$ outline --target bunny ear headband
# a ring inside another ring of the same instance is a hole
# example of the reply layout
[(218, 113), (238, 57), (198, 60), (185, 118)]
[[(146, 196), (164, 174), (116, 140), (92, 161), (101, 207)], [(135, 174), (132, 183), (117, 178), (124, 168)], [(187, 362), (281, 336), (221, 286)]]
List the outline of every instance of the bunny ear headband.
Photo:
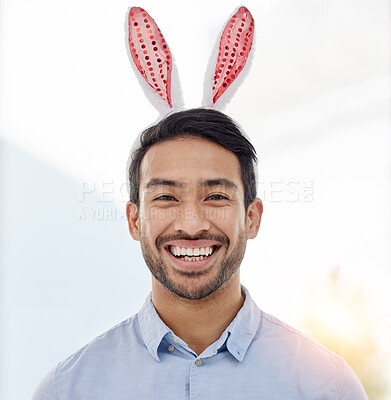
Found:
[[(176, 110), (179, 111), (183, 106), (183, 102), (179, 82), (172, 55), (167, 43), (155, 21), (145, 10), (139, 7), (131, 7), (128, 17), (128, 37), (130, 54), (141, 85), (150, 101), (158, 110), (162, 117)], [(222, 109), (229, 101), (239, 85), (238, 77), (242, 73), (248, 59), (253, 42), (254, 34), (254, 20), (248, 9), (242, 6), (232, 15), (225, 27), (220, 38), (217, 57), (213, 52), (210, 65), (205, 76), (203, 106), (207, 108)]]

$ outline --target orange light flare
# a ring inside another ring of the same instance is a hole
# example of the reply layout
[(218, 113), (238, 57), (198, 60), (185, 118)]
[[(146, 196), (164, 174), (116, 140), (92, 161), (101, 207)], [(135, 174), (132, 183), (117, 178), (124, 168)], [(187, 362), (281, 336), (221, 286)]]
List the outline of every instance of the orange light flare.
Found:
[(342, 277), (338, 267), (330, 272), (329, 278), (311, 286), (303, 295), (301, 309), (299, 317), (301, 329), (316, 340), (338, 354), (345, 358), (357, 373), (363, 372), (373, 359), (379, 359), (383, 355), (386, 342), (382, 336), (381, 324), (375, 311), (368, 292), (363, 285), (355, 282), (353, 278)]

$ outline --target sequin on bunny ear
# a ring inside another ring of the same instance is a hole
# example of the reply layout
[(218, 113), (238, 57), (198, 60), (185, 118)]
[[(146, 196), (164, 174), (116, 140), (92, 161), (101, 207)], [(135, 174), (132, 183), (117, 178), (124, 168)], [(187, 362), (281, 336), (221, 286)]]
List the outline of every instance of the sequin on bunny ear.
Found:
[(254, 20), (251, 14), (247, 8), (242, 6), (238, 10), (230, 19), (224, 30), (220, 41), (219, 50), (214, 78), (213, 93), (213, 102), (214, 104), (239, 75), (245, 65), (252, 46), (254, 33)]
[(147, 82), (161, 97), (172, 109), (171, 96), (171, 85), (172, 57), (168, 46), (160, 30), (152, 17), (143, 9), (139, 7), (132, 7), (129, 13), (128, 19), (129, 33), (129, 45), (132, 58), (138, 70)]

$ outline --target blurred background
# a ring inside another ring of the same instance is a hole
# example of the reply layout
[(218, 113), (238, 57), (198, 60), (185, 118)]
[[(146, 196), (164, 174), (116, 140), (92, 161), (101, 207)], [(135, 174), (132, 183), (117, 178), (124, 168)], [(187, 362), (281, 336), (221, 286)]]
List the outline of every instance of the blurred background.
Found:
[[(223, 2), (146, 0), (136, 5), (123, 0), (18, 1), (0, 0), (0, 383), (0, 399), (13, 400), (29, 399), (42, 377), (59, 362), (98, 335), (139, 310), (150, 288), (150, 279), (138, 246), (128, 234), (124, 211), (126, 202), (125, 167), (130, 148), (137, 134), (159, 116), (141, 91), (128, 59), (124, 30), (127, 11), (131, 5), (143, 6), (157, 21), (176, 59), (187, 108), (200, 106), (206, 65), (221, 28), (239, 3), (229, 0)], [(225, 111), (242, 125), (255, 145), (260, 159), (258, 191), (264, 202), (264, 215), (259, 236), (250, 242), (242, 268), (242, 282), (251, 292), (259, 307), (310, 335), (347, 359), (365, 386), (371, 400), (391, 400), (391, 258), (390, 205), (391, 201), (390, 78), (390, 0), (247, 0), (245, 4), (255, 17), (257, 34), (254, 59), (250, 73)]]

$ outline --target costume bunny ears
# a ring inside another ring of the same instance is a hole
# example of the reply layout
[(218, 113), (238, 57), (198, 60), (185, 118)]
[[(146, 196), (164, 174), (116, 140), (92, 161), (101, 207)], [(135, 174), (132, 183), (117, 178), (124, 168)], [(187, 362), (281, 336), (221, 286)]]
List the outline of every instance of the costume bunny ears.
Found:
[[(172, 55), (167, 43), (155, 21), (145, 10), (139, 7), (131, 7), (128, 18), (128, 35), (130, 54), (137, 71), (137, 75), (144, 90), (151, 103), (159, 110), (162, 115), (183, 107), (181, 91)], [(243, 70), (248, 59), (253, 42), (254, 32), (254, 20), (248, 9), (242, 6), (231, 17), (223, 30), (220, 40), (217, 54), (212, 55), (212, 68), (208, 68), (205, 80), (203, 106), (210, 108), (221, 108), (228, 102), (239, 85), (238, 77)]]

